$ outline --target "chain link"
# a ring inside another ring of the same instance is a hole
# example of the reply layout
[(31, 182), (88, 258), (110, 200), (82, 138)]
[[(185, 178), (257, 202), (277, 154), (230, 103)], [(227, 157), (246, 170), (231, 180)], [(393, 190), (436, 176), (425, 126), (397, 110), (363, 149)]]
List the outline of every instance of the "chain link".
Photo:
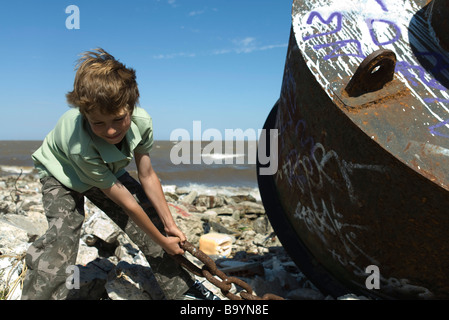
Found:
[[(273, 294), (268, 293), (260, 297), (254, 294), (251, 286), (242, 280), (236, 277), (228, 277), (225, 273), (218, 269), (218, 268), (213, 260), (203, 252), (195, 247), (187, 241), (182, 246), (181, 244), (182, 249), (188, 252), (198, 259), (204, 264), (201, 269), (190, 261), (183, 255), (177, 255), (172, 257), (185, 268), (197, 276), (204, 277), (211, 283), (220, 289), (223, 295), (232, 300), (284, 300), (283, 298)], [(243, 289), (238, 295), (230, 292), (233, 283)]]

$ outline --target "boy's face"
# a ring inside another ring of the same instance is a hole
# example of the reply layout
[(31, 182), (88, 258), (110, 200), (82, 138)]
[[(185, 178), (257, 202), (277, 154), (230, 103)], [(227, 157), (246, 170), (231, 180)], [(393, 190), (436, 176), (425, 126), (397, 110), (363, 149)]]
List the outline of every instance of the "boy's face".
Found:
[(88, 121), (92, 130), (96, 135), (104, 140), (110, 144), (116, 144), (122, 141), (131, 125), (131, 118), (130, 114), (126, 109), (122, 109), (119, 113), (114, 115), (101, 113), (99, 110), (95, 110), (85, 115)]

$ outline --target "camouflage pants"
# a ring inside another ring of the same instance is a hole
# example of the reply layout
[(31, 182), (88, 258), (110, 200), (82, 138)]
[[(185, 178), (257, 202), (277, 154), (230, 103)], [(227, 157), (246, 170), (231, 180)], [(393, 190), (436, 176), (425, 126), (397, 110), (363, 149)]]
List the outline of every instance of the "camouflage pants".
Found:
[[(48, 177), (41, 180), (42, 184), (43, 203), (49, 226), (45, 234), (34, 242), (27, 251), (26, 261), (28, 269), (22, 290), (22, 299), (35, 299), (44, 300), (55, 299), (60, 300), (69, 298), (69, 290), (66, 285), (67, 276), (66, 268), (75, 265), (78, 250), (81, 228), (84, 221), (84, 197), (86, 197), (113, 220), (130, 238), (140, 249), (147, 259), (158, 282), (167, 299), (178, 299), (193, 283), (191, 275), (182, 268), (158, 245), (151, 240), (124, 212), (121, 208), (108, 198), (97, 188), (93, 188), (84, 193), (79, 193), (65, 187), (53, 177)], [(162, 233), (164, 232), (162, 223), (143, 190), (140, 184), (127, 173), (118, 179), (134, 196), (156, 226)]]

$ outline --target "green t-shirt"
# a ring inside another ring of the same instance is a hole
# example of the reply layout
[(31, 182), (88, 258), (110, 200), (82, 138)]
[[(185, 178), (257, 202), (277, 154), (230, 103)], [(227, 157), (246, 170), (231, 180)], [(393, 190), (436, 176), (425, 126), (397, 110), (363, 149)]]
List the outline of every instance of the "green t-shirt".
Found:
[(131, 161), (133, 157), (133, 152), (142, 153), (149, 153), (153, 144), (153, 136), (152, 119), (146, 111), (139, 107), (135, 107), (131, 119), (131, 125), (121, 145), (121, 151), (114, 145), (108, 143), (93, 133), (87, 120), (82, 116), (77, 108), (70, 109), (60, 118), (55, 127), (45, 138), (42, 145), (32, 156), (33, 160), (41, 178), (48, 176), (52, 176), (59, 180), (64, 186), (79, 192), (84, 192), (93, 187), (104, 189), (111, 187), (121, 175), (125, 173), (124, 169)]

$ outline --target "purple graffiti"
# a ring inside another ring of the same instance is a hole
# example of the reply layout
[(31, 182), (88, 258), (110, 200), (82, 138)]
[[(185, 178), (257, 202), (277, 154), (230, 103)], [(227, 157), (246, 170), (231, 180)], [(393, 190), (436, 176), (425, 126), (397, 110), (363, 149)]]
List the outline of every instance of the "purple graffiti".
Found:
[(388, 12), (388, 10), (386, 6), (383, 2), (383, 0), (376, 0), (376, 1), (381, 7), (383, 11)]
[[(373, 42), (377, 45), (384, 45), (393, 43), (399, 39), (401, 35), (401, 32), (399, 27), (391, 21), (379, 19), (372, 19), (367, 22)], [(334, 47), (331, 53), (330, 53), (323, 58), (326, 60), (341, 56), (353, 56), (363, 58), (367, 57), (363, 53), (359, 40), (355, 39), (348, 39), (330, 43), (326, 43), (313, 46), (315, 50), (330, 47)], [(311, 24), (316, 17), (322, 24), (328, 25), (335, 21), (336, 22), (336, 26), (334, 30), (311, 35), (304, 36), (302, 40), (306, 41), (315, 38), (338, 33), (342, 29), (343, 17), (341, 12), (332, 12), (326, 20), (319, 12), (313, 11), (310, 13), (306, 23)], [(394, 38), (384, 42), (379, 42), (374, 31), (373, 25), (376, 21), (378, 23), (380, 22), (389, 24), (396, 30)], [(349, 53), (351, 54), (342, 53), (336, 54), (337, 50), (351, 44), (356, 44), (357, 53)], [(382, 2), (378, 2), (385, 11), (387, 9)]]
[[(393, 22), (387, 20), (379, 19), (372, 19), (368, 21), (367, 22), (372, 40), (375, 44), (380, 46), (382, 45), (386, 45), (391, 44), (395, 42), (400, 39), (401, 35), (401, 31), (399, 27)], [(379, 23), (379, 22), (388, 24), (388, 25), (392, 26), (395, 30), (395, 35), (393, 39), (383, 42), (379, 42), (377, 37), (374, 31), (373, 25), (375, 22)]]
[[(350, 40), (343, 40), (331, 43), (315, 45), (314, 48), (315, 50), (323, 48), (331, 47), (335, 46), (332, 51), (323, 58), (325, 60), (341, 56), (351, 56), (363, 58), (367, 57), (363, 54), (361, 44), (358, 40), (352, 39), (348, 39)], [(357, 53), (337, 53), (337, 49), (338, 50), (346, 46), (351, 45), (351, 44), (355, 44), (357, 51)]]
[(444, 126), (449, 124), (449, 119), (443, 121), (436, 125), (432, 126), (429, 127), (429, 131), (433, 134), (439, 136), (446, 137), (444, 138), (449, 138), (449, 134), (444, 134), (435, 130), (437, 129)]
[(315, 11), (312, 11), (309, 16), (308, 21), (307, 19), (307, 24), (311, 24), (314, 18), (316, 17), (323, 23), (327, 25), (329, 25), (334, 18), (336, 18), (337, 24), (337, 25), (336, 29), (329, 32), (311, 35), (303, 37), (303, 40), (308, 40), (312, 38), (317, 37), (323, 36), (339, 32), (341, 30), (342, 26), (342, 16), (340, 12), (335, 12), (331, 14), (327, 20), (322, 17), (321, 14)]
[[(331, 52), (326, 54), (322, 59), (327, 60), (343, 56), (351, 56), (364, 59), (366, 56), (362, 50), (362, 45), (360, 41), (352, 38), (348, 39), (331, 42), (327, 36), (339, 33), (343, 28), (343, 12), (333, 12), (326, 18), (322, 16), (319, 12), (313, 11), (308, 15), (307, 24), (312, 24), (315, 18), (328, 27), (320, 33), (304, 36), (302, 40), (307, 41), (313, 38), (323, 37), (321, 45), (314, 43), (313, 48), (315, 50), (326, 48), (331, 48)], [(380, 46), (390, 45), (398, 41), (402, 36), (401, 28), (395, 22), (383, 19), (368, 19), (366, 22), (373, 44)], [(396, 61), (396, 72), (401, 73), (409, 82), (413, 86), (423, 85), (430, 88), (447, 92), (447, 88), (440, 84), (435, 77), (430, 77), (425, 68), (420, 65), (412, 64), (406, 61)], [(432, 70), (429, 71), (434, 74), (439, 73), (441, 74), (443, 70), (449, 70), (449, 65), (444, 57), (437, 53), (429, 52), (424, 52), (420, 53), (414, 53), (418, 56), (422, 56), (432, 64)], [(381, 23), (385, 25), (392, 31), (391, 39), (384, 40), (380, 41), (375, 26)], [(432, 134), (444, 137), (449, 138), (449, 129), (447, 134), (442, 133), (440, 128), (449, 125), (449, 119), (428, 128)], [(449, 99), (439, 98), (423, 98), (424, 103), (449, 103)], [(383, 0), (376, 0), (376, 2), (385, 13), (389, 11)]]
[(423, 100), (427, 103), (435, 103), (439, 102), (444, 103), (449, 103), (449, 99), (437, 98), (424, 98)]
[[(396, 71), (402, 73), (413, 86), (418, 86), (418, 83), (415, 81), (418, 77), (421, 82), (430, 87), (440, 90), (446, 90), (446, 88), (440, 84), (436, 79), (432, 78), (429, 80), (425, 79), (426, 71), (422, 66), (418, 65), (413, 65), (405, 61), (398, 61), (396, 64)], [(415, 74), (411, 72), (411, 70), (415, 71)]]

